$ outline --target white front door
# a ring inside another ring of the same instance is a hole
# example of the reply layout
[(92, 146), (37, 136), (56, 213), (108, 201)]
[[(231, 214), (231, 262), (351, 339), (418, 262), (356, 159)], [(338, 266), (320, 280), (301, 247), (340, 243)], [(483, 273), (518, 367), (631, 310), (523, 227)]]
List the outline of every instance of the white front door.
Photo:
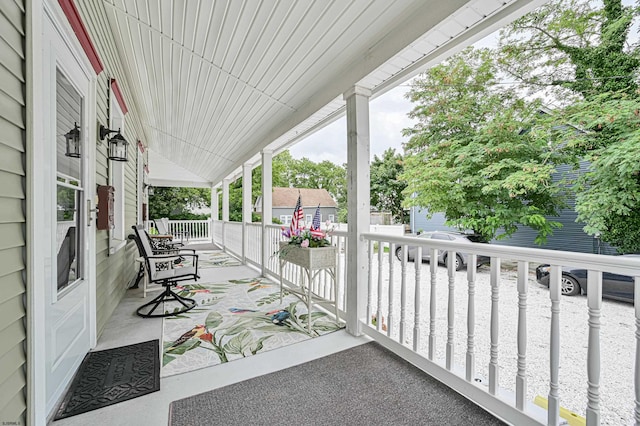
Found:
[(44, 321), (45, 335), (45, 373), (47, 413), (51, 413), (84, 357), (95, 342), (95, 227), (89, 215), (95, 192), (93, 171), (95, 159), (95, 118), (90, 115), (95, 100), (92, 91), (92, 77), (81, 61), (71, 39), (50, 19), (46, 19), (43, 31), (43, 87), (47, 95), (43, 98), (45, 112), (43, 145), (44, 159), (40, 173), (43, 173), (43, 235), (38, 236), (46, 242), (43, 247), (47, 250), (44, 283), (45, 305)]

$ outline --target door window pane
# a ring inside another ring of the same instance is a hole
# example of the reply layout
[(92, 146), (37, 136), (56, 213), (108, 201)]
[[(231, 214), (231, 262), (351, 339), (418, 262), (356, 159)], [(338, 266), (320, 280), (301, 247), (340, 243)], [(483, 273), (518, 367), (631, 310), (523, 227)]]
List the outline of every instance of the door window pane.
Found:
[[(57, 288), (58, 292), (77, 280), (82, 278), (81, 246), (81, 240), (83, 199), (82, 170), (84, 162), (84, 144), (80, 145), (81, 158), (66, 156), (67, 151), (66, 134), (77, 126), (82, 129), (82, 97), (58, 69), (56, 76), (56, 184), (56, 236), (57, 258)], [(85, 139), (80, 131), (80, 141)]]

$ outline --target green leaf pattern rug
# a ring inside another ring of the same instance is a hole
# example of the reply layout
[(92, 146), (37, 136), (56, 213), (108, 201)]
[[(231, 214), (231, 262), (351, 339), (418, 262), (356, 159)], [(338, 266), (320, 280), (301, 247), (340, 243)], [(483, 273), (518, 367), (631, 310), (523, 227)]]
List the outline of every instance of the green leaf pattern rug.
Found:
[[(243, 264), (236, 258), (222, 251), (217, 250), (213, 251), (209, 250), (199, 250), (195, 252), (198, 256), (198, 268), (202, 269), (218, 267), (238, 266)], [(192, 262), (192, 257), (188, 256), (184, 256), (184, 259), (179, 266), (189, 266)]]
[[(163, 366), (161, 375), (165, 377), (219, 364), (281, 347), (334, 331), (343, 327), (336, 324), (334, 316), (323, 311), (313, 309), (309, 317), (305, 304), (295, 296), (285, 293), (281, 304), (279, 286), (263, 277), (202, 284), (189, 284), (176, 287), (176, 291), (182, 296), (195, 299), (199, 304), (193, 310), (175, 317), (166, 317), (163, 322)], [(165, 311), (170, 311), (176, 307), (173, 302), (165, 304)], [(309, 319), (312, 324), (311, 335), (306, 331)]]

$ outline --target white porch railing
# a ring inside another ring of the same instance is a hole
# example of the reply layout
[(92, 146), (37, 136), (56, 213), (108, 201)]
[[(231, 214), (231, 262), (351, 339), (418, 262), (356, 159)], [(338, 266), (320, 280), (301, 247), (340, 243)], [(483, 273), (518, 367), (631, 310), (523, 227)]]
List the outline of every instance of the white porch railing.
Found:
[[(467, 244), (369, 233), (362, 236), (369, 242), (369, 266), (366, 317), (361, 319), (364, 332), (394, 352), (413, 363), (494, 414), (512, 424), (561, 424), (560, 407), (568, 408), (587, 418), (587, 424), (627, 424), (640, 422), (640, 327), (640, 262), (630, 258), (480, 244)], [(623, 303), (607, 301), (607, 309), (626, 310), (628, 317), (624, 324), (606, 324), (602, 298), (602, 272), (612, 272), (635, 277), (636, 308)], [(588, 297), (576, 296), (586, 304), (581, 309), (573, 303), (562, 309), (564, 298), (560, 297), (561, 267), (567, 265), (588, 269)], [(445, 267), (395, 259), (395, 247), (417, 246), (418, 253), (428, 249), (432, 259), (443, 249), (453, 261), (457, 250), (469, 254), (469, 266), (466, 271), (456, 271), (452, 261)], [(341, 314), (346, 311), (346, 232), (335, 232), (331, 239), (338, 248), (336, 293)], [(242, 223), (214, 223), (214, 241), (238, 256), (242, 253)], [(248, 244), (245, 251), (247, 263), (260, 268), (262, 260), (262, 233), (260, 224), (247, 224)], [(536, 284), (531, 268), (540, 263), (552, 264), (550, 290)], [(279, 225), (267, 225), (269, 253), (276, 253), (281, 236)], [(301, 274), (296, 265), (288, 265), (282, 273), (285, 283), (299, 282)], [(269, 255), (265, 270), (275, 279), (279, 279), (278, 256)], [(332, 299), (324, 274), (312, 289), (321, 296)], [(479, 254), (491, 256), (491, 266), (476, 270), (476, 259)], [(545, 410), (531, 403), (537, 395), (547, 399), (549, 409)], [(600, 339), (612, 338), (615, 344), (601, 348)], [(612, 349), (621, 356), (615, 356), (615, 365), (600, 360), (613, 360)], [(573, 343), (577, 336), (582, 336), (579, 344)], [(389, 250), (376, 250), (389, 245)]]
[(183, 241), (211, 241), (210, 225), (212, 221), (208, 220), (169, 220), (169, 233), (173, 235), (182, 236)]
[[(345, 300), (346, 294), (345, 290), (346, 274), (346, 231), (333, 231), (330, 239), (332, 244), (338, 247), (338, 256), (336, 266), (336, 280), (335, 287), (332, 293), (328, 275), (324, 271), (319, 273), (319, 279), (315, 281), (312, 290), (316, 295), (326, 299), (333, 299), (335, 291), (337, 295), (338, 308), (344, 312), (346, 304)], [(242, 257), (242, 224), (238, 222), (230, 222), (214, 221), (214, 242), (238, 257)], [(261, 269), (262, 265), (262, 225), (258, 223), (247, 223), (247, 246), (245, 251), (246, 263)], [(271, 224), (266, 226), (268, 231), (268, 248), (267, 263), (265, 268), (266, 274), (275, 280), (279, 280), (280, 274), (277, 252), (279, 247), (278, 243), (283, 240), (281, 233), (281, 226)], [(301, 269), (298, 265), (287, 264), (282, 273), (283, 281), (289, 285), (298, 282), (303, 274)]]
[[(205, 220), (169, 220), (169, 227), (168, 229), (169, 233), (175, 236), (183, 242), (189, 241), (190, 242), (212, 241), (211, 224), (211, 220), (207, 219)], [(145, 228), (148, 233), (151, 227), (155, 227), (154, 221), (145, 221)]]
[[(480, 244), (467, 244), (402, 237), (383, 237), (377, 234), (365, 234), (364, 238), (369, 241), (369, 276), (367, 296), (367, 325), (365, 333), (493, 413), (514, 424), (559, 424), (562, 399), (582, 401), (570, 409), (587, 418), (587, 424), (637, 424), (640, 420), (640, 373), (638, 369), (640, 340), (640, 262), (630, 258)], [(636, 309), (618, 302), (612, 302), (611, 309), (626, 309), (628, 316), (625, 323), (635, 327), (635, 335), (630, 331), (624, 339), (616, 328), (625, 324), (614, 324), (606, 329), (617, 348), (612, 352), (610, 347), (601, 348), (602, 290), (602, 272), (612, 272), (635, 277)], [(567, 265), (588, 269), (588, 296), (583, 309), (562, 311), (561, 288), (561, 267)], [(429, 250), (431, 259), (436, 258), (438, 251), (445, 250), (452, 261), (444, 269), (436, 264), (408, 263), (406, 259), (394, 259), (395, 247), (417, 246), (416, 258), (420, 258), (422, 251)], [(551, 264), (550, 290), (538, 285), (529, 291), (529, 283), (536, 280), (529, 268), (541, 263)], [(466, 271), (455, 271), (454, 261), (456, 250), (470, 254), (470, 264)], [(489, 271), (475, 269), (476, 257), (481, 254), (492, 257)], [(544, 412), (531, 403), (537, 395), (548, 399), (548, 411)], [(392, 244), (389, 253), (372, 252), (374, 242)], [(579, 335), (581, 344), (562, 345), (570, 334), (572, 343)], [(510, 264), (517, 268), (515, 272), (505, 272), (504, 264)], [(372, 315), (376, 317), (376, 325), (371, 324)]]

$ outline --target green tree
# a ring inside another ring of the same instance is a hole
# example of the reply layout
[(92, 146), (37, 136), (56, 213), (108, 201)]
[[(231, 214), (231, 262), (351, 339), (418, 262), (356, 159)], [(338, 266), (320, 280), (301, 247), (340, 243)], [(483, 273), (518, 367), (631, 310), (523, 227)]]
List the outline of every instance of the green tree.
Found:
[(557, 215), (558, 209), (564, 206), (565, 195), (563, 183), (552, 178), (557, 165), (570, 161), (554, 137), (555, 130), (548, 116), (540, 113), (540, 102), (522, 100), (512, 88), (497, 85), (498, 70), (491, 51), (467, 49), (449, 60), (432, 68), (413, 82), (408, 96), (416, 105), (409, 115), (419, 123), (404, 132), (410, 139), (405, 145), (404, 173), (399, 177), (408, 183), (404, 192), (407, 206), (424, 206), (430, 213), (443, 212), (449, 225), (464, 229), (470, 229), (487, 239), (508, 237), (522, 224), (538, 231), (536, 242), (541, 243), (561, 224), (546, 217)]
[(629, 42), (629, 31), (634, 17), (638, 16), (638, 8), (622, 6), (622, 0), (604, 0), (602, 5), (592, 1), (578, 0), (554, 0), (522, 17), (503, 29), (500, 36), (500, 62), (504, 70), (532, 91), (555, 89), (547, 93), (555, 96), (556, 100), (573, 99), (578, 95), (585, 99), (607, 92), (622, 92), (635, 95), (638, 88), (637, 71), (640, 64), (638, 49)]
[[(297, 160), (292, 157), (287, 149), (281, 153), (273, 157), (272, 166), (272, 179), (274, 187), (325, 188), (340, 206), (343, 202), (346, 206), (346, 167), (336, 165), (328, 161), (316, 163), (306, 158)], [(229, 189), (229, 220), (234, 221), (242, 221), (242, 177), (230, 184)], [(262, 166), (258, 166), (252, 172), (252, 206), (256, 201), (262, 190)], [(253, 214), (253, 221), (261, 221), (261, 216)]]
[(576, 154), (591, 162), (590, 170), (578, 180), (575, 185), (578, 220), (586, 223), (585, 232), (595, 235), (627, 252), (640, 252), (640, 218), (637, 177), (640, 172), (637, 147), (637, 106), (640, 102), (640, 92), (638, 88), (638, 72), (640, 68), (640, 47), (630, 41), (629, 32), (633, 19), (640, 17), (640, 7), (624, 6), (620, 0), (605, 0), (601, 3), (572, 0), (551, 2), (516, 21), (501, 33), (501, 65), (530, 91), (545, 90), (547, 95), (553, 96), (556, 104), (568, 106), (562, 117), (563, 122), (577, 124), (584, 132), (567, 132), (564, 136)]
[(580, 132), (567, 132), (566, 139), (576, 150), (583, 152), (585, 157), (590, 163), (588, 171), (579, 178), (576, 184), (576, 210), (578, 214), (578, 220), (586, 223), (585, 231), (593, 235), (599, 235), (601, 239), (615, 246), (622, 252), (640, 252), (640, 104), (637, 98), (624, 93), (613, 94), (605, 93), (576, 104), (566, 109), (566, 120), (577, 124), (584, 130)]
[(193, 214), (192, 210), (200, 208), (210, 207), (210, 197), (211, 192), (209, 188), (162, 187), (153, 187), (153, 194), (149, 198), (149, 213), (150, 219), (154, 219), (166, 217), (172, 220), (192, 220), (205, 219), (211, 215), (206, 214)]
[(408, 215), (403, 205), (404, 197), (403, 192), (407, 184), (398, 177), (404, 171), (403, 158), (401, 154), (397, 154), (394, 148), (388, 148), (383, 154), (381, 158), (375, 155), (370, 167), (370, 176), (371, 206), (376, 208), (379, 211), (390, 212), (397, 223), (408, 223)]

